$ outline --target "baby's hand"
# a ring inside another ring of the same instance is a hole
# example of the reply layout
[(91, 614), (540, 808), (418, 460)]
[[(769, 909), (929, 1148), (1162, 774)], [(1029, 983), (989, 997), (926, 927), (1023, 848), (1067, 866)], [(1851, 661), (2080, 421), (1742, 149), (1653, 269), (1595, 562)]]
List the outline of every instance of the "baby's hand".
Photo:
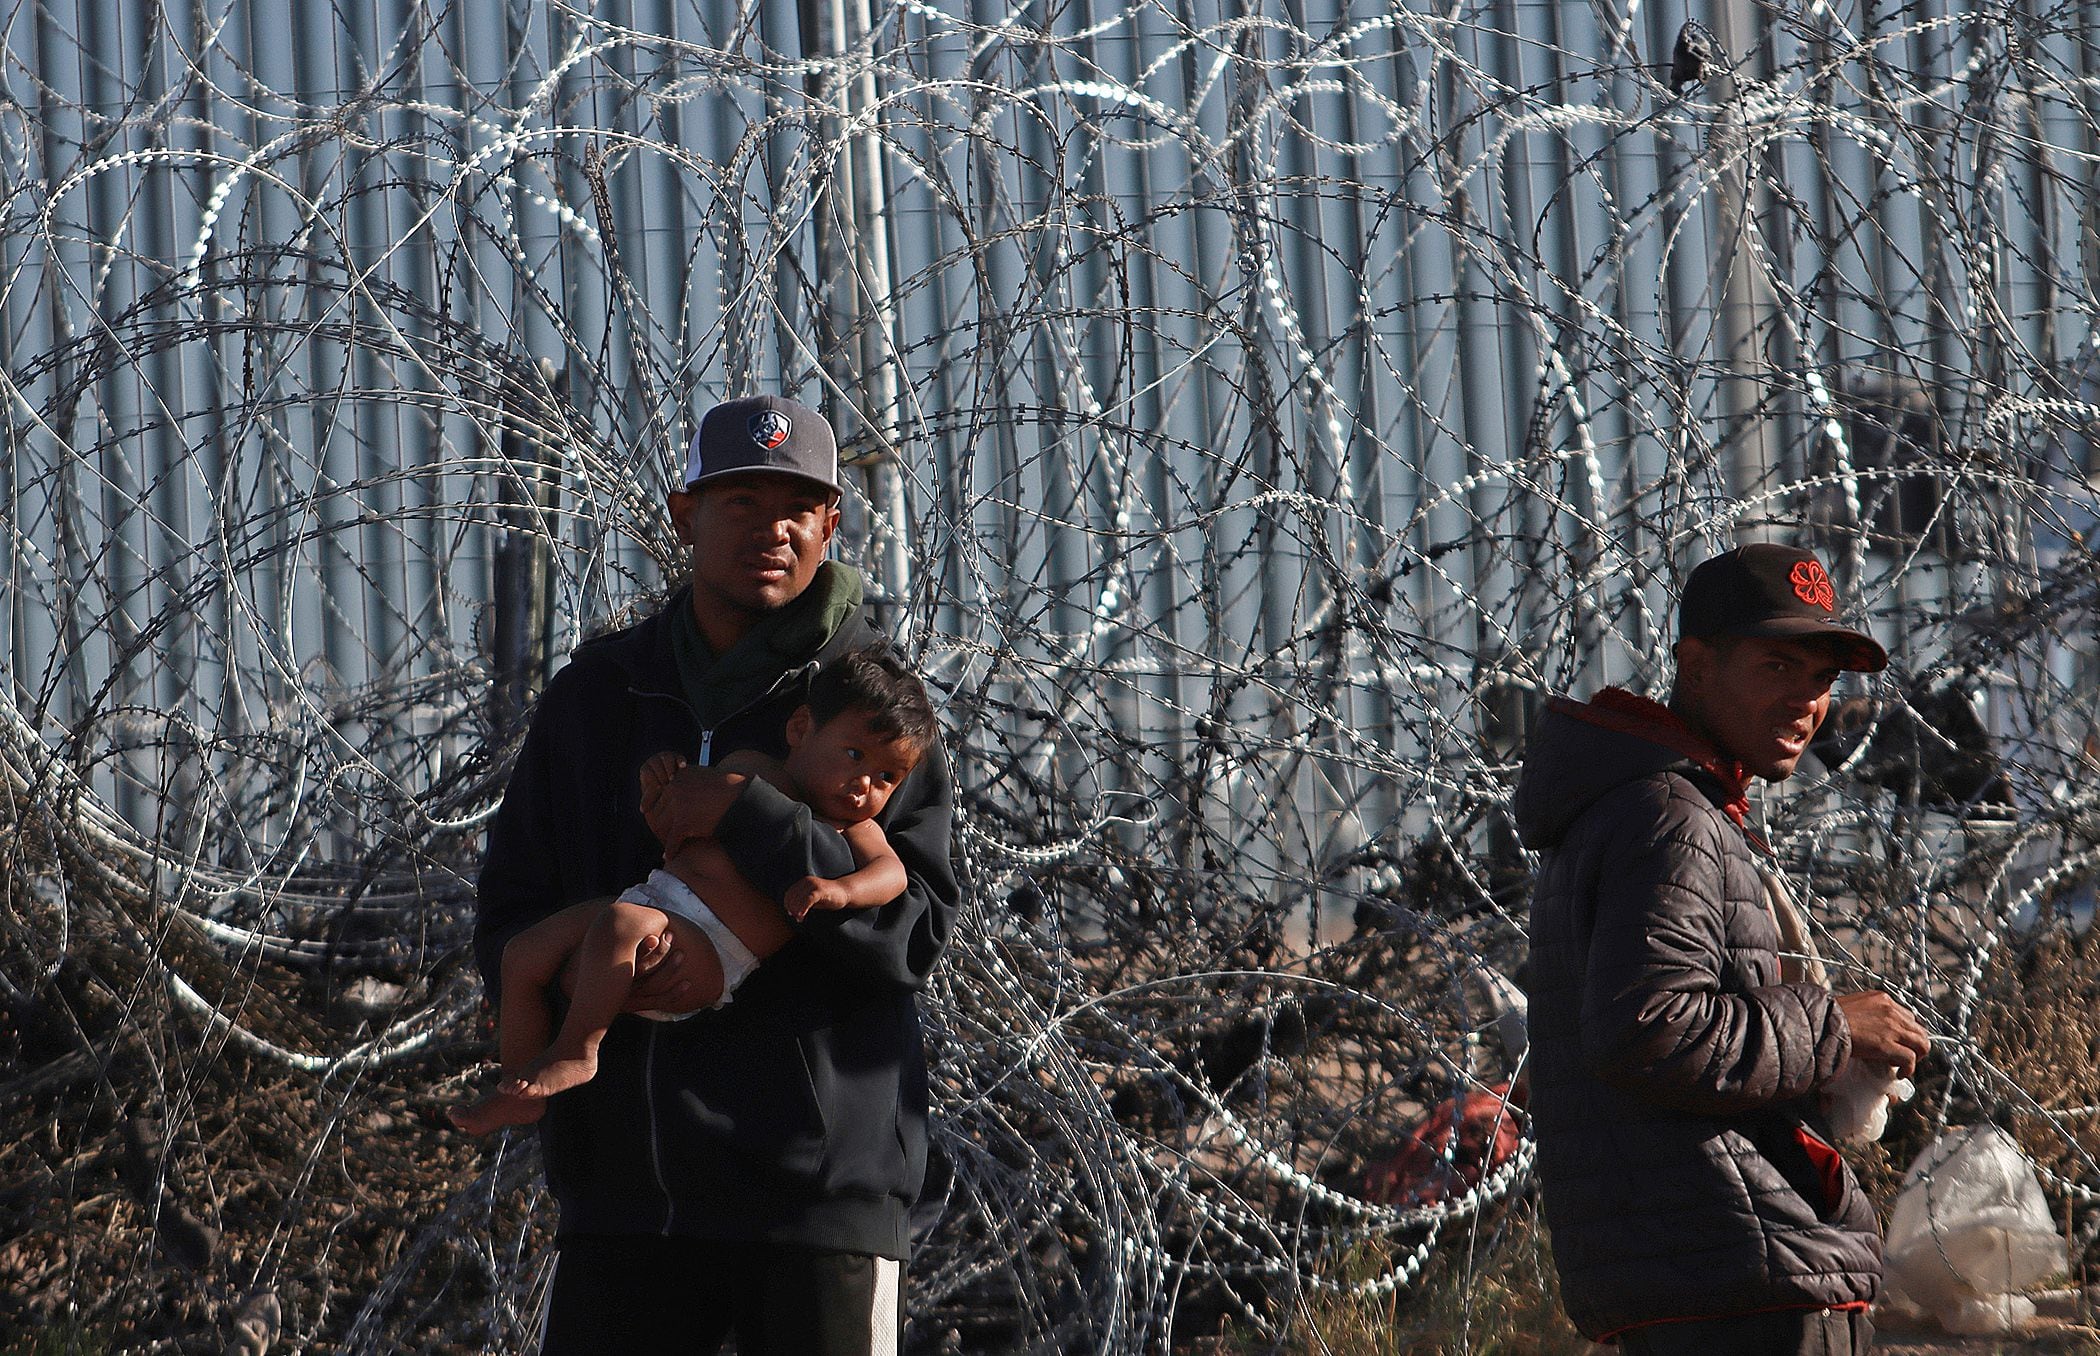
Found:
[(793, 918), (802, 919), (814, 910), (832, 911), (852, 907), (845, 891), (832, 880), (811, 876), (803, 879), (790, 886), (783, 899), (784, 907)]

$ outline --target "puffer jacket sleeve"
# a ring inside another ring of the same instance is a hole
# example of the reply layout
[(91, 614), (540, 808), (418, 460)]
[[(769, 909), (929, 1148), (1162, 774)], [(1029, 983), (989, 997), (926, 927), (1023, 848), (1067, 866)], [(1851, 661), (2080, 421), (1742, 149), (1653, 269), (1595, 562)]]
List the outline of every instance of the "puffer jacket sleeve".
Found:
[(1654, 1104), (1700, 1115), (1735, 1115), (1799, 1098), (1834, 1076), (1849, 1054), (1849, 1029), (1831, 993), (1811, 983), (1754, 983), (1724, 993), (1723, 973), (1730, 963), (1758, 978), (1777, 979), (1776, 953), (1770, 944), (1746, 949), (1747, 909), (1763, 907), (1753, 888), (1733, 891), (1720, 834), (1737, 832), (1688, 783), (1669, 779), (1644, 783), (1626, 793), (1652, 802), (1624, 807), (1600, 863), (1594, 931), (1582, 993), (1583, 1058), (1597, 1078)]

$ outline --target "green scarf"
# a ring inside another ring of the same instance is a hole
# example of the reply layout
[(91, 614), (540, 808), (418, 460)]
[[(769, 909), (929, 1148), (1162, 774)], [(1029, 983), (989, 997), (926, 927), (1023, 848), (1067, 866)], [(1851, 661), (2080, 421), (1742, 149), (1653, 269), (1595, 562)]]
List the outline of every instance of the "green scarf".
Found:
[(740, 640), (725, 653), (717, 655), (703, 637), (689, 605), (676, 608), (671, 621), (672, 648), (684, 694), (704, 729), (710, 729), (764, 695), (785, 671), (808, 662), (860, 608), (864, 595), (862, 575), (852, 567), (828, 560), (821, 564), (802, 594), (779, 610), (761, 615)]

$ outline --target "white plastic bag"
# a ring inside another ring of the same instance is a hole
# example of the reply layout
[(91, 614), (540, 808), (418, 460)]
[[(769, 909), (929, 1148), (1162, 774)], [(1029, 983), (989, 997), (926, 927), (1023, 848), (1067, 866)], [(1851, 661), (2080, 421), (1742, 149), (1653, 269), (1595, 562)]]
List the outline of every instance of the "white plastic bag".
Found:
[(2032, 1314), (2032, 1306), (2018, 1301), (2015, 1293), (2066, 1267), (2065, 1251), (2030, 1162), (2004, 1130), (1986, 1124), (1948, 1130), (1927, 1147), (1910, 1166), (1892, 1212), (1885, 1250), (1890, 1287), (1950, 1331), (1977, 1335), (2006, 1332)]
[(1998, 1294), (1987, 1296), (1977, 1296), (1957, 1304), (1954, 1309), (1938, 1316), (1940, 1324), (1948, 1333), (1969, 1336), (2005, 1335), (2014, 1331), (2035, 1317), (2036, 1308), (2032, 1300), (2019, 1294)]
[(1839, 1143), (1862, 1144), (1877, 1141), (1885, 1131), (1891, 1102), (1907, 1102), (1915, 1091), (1913, 1083), (1898, 1076), (1894, 1066), (1865, 1064), (1853, 1059), (1821, 1093), (1823, 1110)]

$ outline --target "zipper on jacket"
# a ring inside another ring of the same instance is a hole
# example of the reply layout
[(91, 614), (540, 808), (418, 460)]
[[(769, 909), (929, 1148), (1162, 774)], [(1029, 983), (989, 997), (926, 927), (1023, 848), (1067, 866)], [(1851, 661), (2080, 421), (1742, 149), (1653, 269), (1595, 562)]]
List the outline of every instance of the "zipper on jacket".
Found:
[(717, 730), (742, 717), (774, 698), (788, 685), (806, 679), (820, 667), (819, 661), (812, 660), (794, 668), (785, 670), (773, 685), (736, 710), (725, 715), (712, 727), (704, 726), (699, 715), (688, 701), (676, 694), (651, 690), (630, 685), (628, 690), (632, 696), (668, 700), (683, 708), (700, 736), (698, 765), (710, 766), (712, 742)]
[(665, 1217), (660, 1233), (666, 1236), (670, 1235), (675, 1215), (675, 1199), (670, 1192), (662, 1170), (661, 1150), (654, 1078), (654, 1067), (658, 1036), (663, 1022), (651, 1022), (645, 1054), (644, 1078), (645, 1096), (649, 1126), (650, 1164), (655, 1182), (665, 1201)]

